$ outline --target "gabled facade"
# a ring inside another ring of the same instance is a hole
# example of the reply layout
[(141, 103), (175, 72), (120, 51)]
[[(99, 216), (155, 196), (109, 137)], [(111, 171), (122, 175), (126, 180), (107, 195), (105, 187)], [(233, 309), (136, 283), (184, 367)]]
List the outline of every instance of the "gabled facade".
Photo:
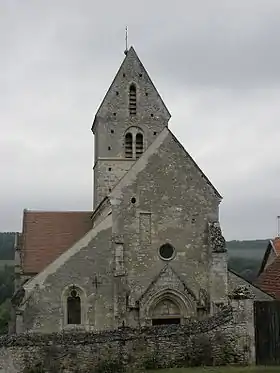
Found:
[[(65, 216), (60, 225), (51, 223), (38, 225), (32, 239), (23, 240), (20, 252), (23, 274), (27, 264), (33, 262), (32, 273), (28, 281), (21, 285), (13, 298), (17, 315), (16, 331), (35, 331), (46, 333), (72, 328), (95, 330), (113, 329), (124, 325), (134, 327), (164, 324), (184, 324), (190, 317), (199, 319), (215, 314), (223, 305), (230, 304), (230, 293), (241, 286), (242, 281), (234, 274), (228, 272), (226, 247), (219, 223), (219, 207), (222, 197), (168, 128), (169, 113), (133, 48), (130, 48), (95, 117), (92, 129), (95, 139), (94, 184), (94, 211), (71, 216), (75, 224), (70, 227)], [(25, 214), (23, 238), (32, 235), (32, 219), (27, 226)], [(257, 297), (270, 297), (258, 290)], [(48, 245), (44, 240), (44, 231), (48, 233)], [(41, 213), (40, 220), (46, 218), (48, 213)], [(254, 293), (254, 287), (244, 282)], [(50, 219), (57, 219), (59, 215), (54, 215)], [(61, 244), (62, 236), (66, 240)]]

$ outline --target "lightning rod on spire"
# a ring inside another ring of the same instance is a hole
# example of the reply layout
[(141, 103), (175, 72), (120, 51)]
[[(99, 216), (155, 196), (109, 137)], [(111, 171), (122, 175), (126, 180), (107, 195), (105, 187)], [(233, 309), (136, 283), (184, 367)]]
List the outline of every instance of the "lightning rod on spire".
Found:
[(128, 28), (126, 25), (125, 32), (125, 49), (124, 54), (126, 55), (128, 51)]

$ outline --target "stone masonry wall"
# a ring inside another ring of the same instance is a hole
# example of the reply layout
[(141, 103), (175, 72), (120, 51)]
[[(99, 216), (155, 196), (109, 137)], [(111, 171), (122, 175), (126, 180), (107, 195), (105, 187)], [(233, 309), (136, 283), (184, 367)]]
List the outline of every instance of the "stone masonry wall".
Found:
[(226, 307), (213, 316), (201, 321), (189, 320), (188, 324), (181, 326), (173, 325), (162, 327), (148, 327), (139, 329), (121, 328), (115, 330), (97, 333), (83, 332), (70, 332), (47, 334), (23, 334), (16, 336), (7, 336), (0, 338), (0, 372), (6, 373), (57, 372), (122, 372), (137, 368), (142, 369), (177, 366), (204, 365), (221, 365), (235, 363), (247, 364), (253, 362), (254, 358), (252, 351), (253, 340), (247, 327), (247, 319), (239, 313), (238, 318), (234, 308)]

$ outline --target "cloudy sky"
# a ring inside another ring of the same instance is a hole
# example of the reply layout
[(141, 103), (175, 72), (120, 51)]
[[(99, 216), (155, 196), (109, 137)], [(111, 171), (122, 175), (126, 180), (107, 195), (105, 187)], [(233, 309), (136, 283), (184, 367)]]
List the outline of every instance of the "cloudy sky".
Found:
[(123, 59), (125, 25), (129, 27), (129, 44), (133, 45), (172, 114), (170, 128), (224, 197), (221, 207), (221, 225), (227, 239), (267, 238), (277, 234), (276, 217), (280, 212), (280, 0), (275, 0), (143, 0), (139, 3), (123, 0), (116, 1), (74, 0), (0, 0), (0, 156), (1, 178), (0, 211), (0, 231), (21, 230), (22, 209), (26, 208), (56, 210), (89, 210), (92, 204), (93, 137), (90, 130), (93, 116)]

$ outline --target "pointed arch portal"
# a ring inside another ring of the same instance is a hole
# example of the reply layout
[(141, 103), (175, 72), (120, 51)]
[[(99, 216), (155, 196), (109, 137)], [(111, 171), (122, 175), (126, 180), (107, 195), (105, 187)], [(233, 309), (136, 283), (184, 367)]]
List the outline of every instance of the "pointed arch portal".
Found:
[(179, 306), (171, 299), (167, 297), (159, 301), (155, 306), (152, 311), (151, 317), (152, 321), (152, 325), (157, 325), (176, 324), (180, 324), (181, 322), (181, 314)]
[(186, 312), (186, 306), (176, 291), (170, 289), (166, 289), (158, 293), (151, 301), (148, 312), (152, 325), (181, 324), (183, 319)]

